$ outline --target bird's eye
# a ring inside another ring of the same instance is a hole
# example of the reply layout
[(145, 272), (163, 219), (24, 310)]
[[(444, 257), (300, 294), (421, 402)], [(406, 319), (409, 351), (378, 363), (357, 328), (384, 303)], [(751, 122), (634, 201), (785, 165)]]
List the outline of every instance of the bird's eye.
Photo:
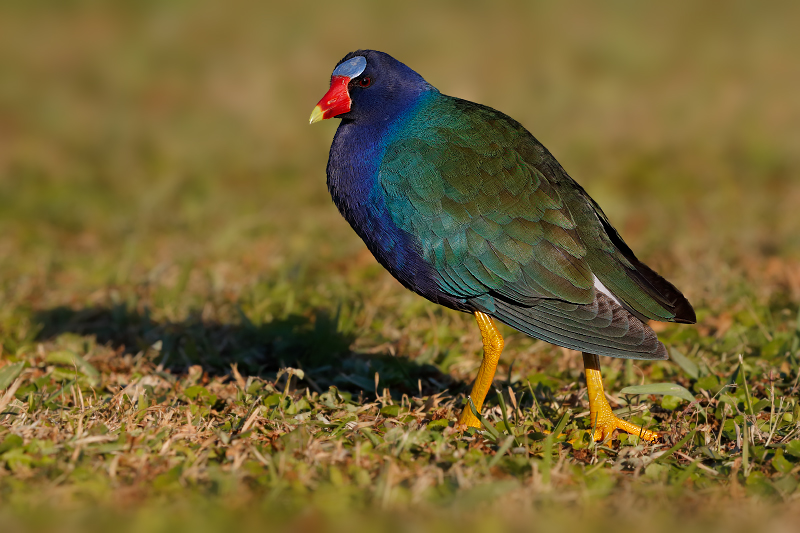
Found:
[(372, 81), (370, 77), (364, 77), (359, 80), (359, 85), (364, 88), (369, 87), (372, 83)]

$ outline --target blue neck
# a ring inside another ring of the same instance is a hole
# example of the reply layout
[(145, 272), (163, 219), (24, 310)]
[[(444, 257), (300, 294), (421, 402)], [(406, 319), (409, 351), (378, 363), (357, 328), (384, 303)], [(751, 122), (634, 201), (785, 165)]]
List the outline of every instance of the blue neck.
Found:
[(407, 287), (418, 292), (435, 286), (435, 273), (432, 267), (423, 261), (421, 248), (417, 239), (395, 225), (386, 207), (385, 192), (378, 179), (380, 165), (387, 147), (419, 109), (430, 98), (434, 98), (440, 93), (434, 91), (423, 93), (400, 112), (392, 115), (397, 118), (391, 120), (365, 123), (361, 122), (342, 121), (333, 140), (327, 169), (329, 190), (333, 200), (340, 212), (362, 239), (379, 262)]

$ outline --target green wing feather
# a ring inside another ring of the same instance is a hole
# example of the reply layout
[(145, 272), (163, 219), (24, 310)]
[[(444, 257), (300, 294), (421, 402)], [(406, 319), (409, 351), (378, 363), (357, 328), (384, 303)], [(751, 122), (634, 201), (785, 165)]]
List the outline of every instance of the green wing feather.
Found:
[[(463, 124), (458, 127), (445, 123), (441, 117), (416, 121), (403, 137), (389, 145), (380, 168), (379, 180), (385, 191), (388, 207), (395, 224), (421, 239), (424, 256), (443, 277), (442, 289), (456, 296), (469, 297), (485, 293), (487, 289), (516, 301), (530, 302), (543, 298), (554, 298), (583, 303), (592, 302), (592, 272), (585, 259), (586, 249), (580, 238), (575, 222), (558, 192), (539, 170), (525, 160), (515, 147), (520, 137), (518, 129), (503, 116), (493, 116), (488, 108), (476, 107), (471, 114), (457, 116)], [(485, 130), (478, 135), (470, 122), (484, 123)], [(440, 115), (434, 108), (430, 115)]]
[[(441, 95), (426, 102), (403, 126), (402, 134), (388, 144), (379, 171), (379, 181), (394, 223), (419, 239), (424, 259), (437, 270), (439, 289), (523, 331), (559, 345), (620, 357), (663, 358), (667, 355), (651, 330), (638, 319), (691, 321), (689, 304), (674, 287), (637, 260), (590, 197), (566, 173), (544, 147), (518, 123), (491, 108)], [(623, 305), (622, 309), (609, 298), (599, 316), (596, 307), (603, 300), (594, 289), (595, 275)]]

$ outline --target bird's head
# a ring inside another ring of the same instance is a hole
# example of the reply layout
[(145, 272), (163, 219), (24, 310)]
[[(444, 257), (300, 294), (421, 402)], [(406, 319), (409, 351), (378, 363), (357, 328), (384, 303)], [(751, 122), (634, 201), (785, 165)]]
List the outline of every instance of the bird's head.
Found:
[(310, 124), (326, 119), (335, 117), (356, 122), (382, 121), (390, 119), (412, 102), (423, 92), (435, 89), (430, 85), (416, 72), (387, 54), (371, 50), (359, 50), (350, 53), (339, 62), (332, 73), (330, 88), (314, 109), (310, 118)]

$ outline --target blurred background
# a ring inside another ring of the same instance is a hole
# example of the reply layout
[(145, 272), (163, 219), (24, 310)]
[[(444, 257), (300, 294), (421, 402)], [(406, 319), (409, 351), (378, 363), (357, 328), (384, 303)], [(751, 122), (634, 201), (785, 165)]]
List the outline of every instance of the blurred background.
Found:
[(407, 293), (377, 265), (331, 203), (325, 184), (325, 166), (336, 119), (309, 127), (309, 112), (326, 90), (332, 68), (349, 50), (377, 48), (408, 64), (443, 92), (492, 106), (522, 122), (602, 206), (636, 253), (681, 287), (706, 320), (721, 315), (745, 297), (795, 310), (800, 296), (800, 117), (799, 4), (795, 2), (482, 2), (478, 1), (402, 2), (116, 1), (6, 2), (0, 6), (0, 316), (7, 350), (34, 338), (38, 327), (33, 311), (126, 304), (164, 323), (193, 316), (222, 323), (238, 320), (237, 308), (259, 323), (314, 309), (350, 309), (352, 335), (369, 345), (401, 336), (385, 322), (435, 314), (463, 320)]

